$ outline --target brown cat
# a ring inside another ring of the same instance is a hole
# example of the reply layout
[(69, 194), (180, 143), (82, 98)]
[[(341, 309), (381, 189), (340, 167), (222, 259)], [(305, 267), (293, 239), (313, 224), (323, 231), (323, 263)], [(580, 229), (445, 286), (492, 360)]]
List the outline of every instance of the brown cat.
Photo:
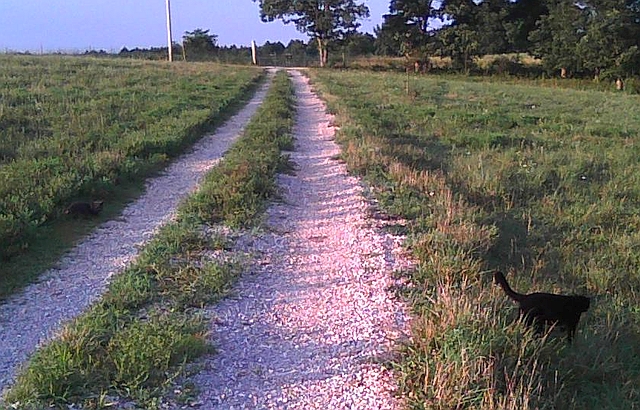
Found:
[(99, 201), (87, 202), (80, 201), (71, 203), (65, 210), (64, 213), (71, 215), (75, 217), (80, 216), (94, 216), (99, 214), (103, 207), (103, 201)]
[(497, 271), (494, 275), (494, 279), (502, 288), (510, 298), (519, 303), (520, 313), (525, 319), (525, 323), (529, 326), (534, 326), (537, 332), (541, 332), (546, 324), (556, 324), (566, 327), (569, 341), (573, 339), (574, 334), (582, 312), (586, 312), (590, 306), (590, 298), (583, 296), (573, 296), (544, 293), (521, 294), (512, 290), (502, 272)]

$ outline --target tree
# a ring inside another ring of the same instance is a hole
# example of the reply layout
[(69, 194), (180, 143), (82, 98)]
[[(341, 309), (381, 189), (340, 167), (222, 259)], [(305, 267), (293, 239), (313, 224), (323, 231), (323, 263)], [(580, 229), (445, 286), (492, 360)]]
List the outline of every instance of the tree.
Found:
[(265, 54), (270, 55), (278, 56), (282, 54), (285, 50), (285, 45), (280, 42), (276, 42), (274, 43), (267, 41), (261, 46), (260, 47), (260, 51)]
[(351, 56), (361, 56), (370, 55), (375, 52), (375, 40), (374, 36), (368, 33), (354, 33), (346, 38), (344, 42), (344, 48), (347, 54)]
[(378, 45), (387, 44), (387, 47), (397, 47), (395, 53), (409, 57), (425, 45), (428, 39), (429, 20), (435, 16), (436, 11), (432, 6), (434, 0), (391, 0), (389, 10), (389, 14), (384, 15), (384, 21), (382, 27), (378, 30), (385, 40)]
[(391, 14), (401, 16), (406, 25), (418, 32), (422, 34), (426, 34), (429, 27), (429, 20), (435, 16), (435, 10), (432, 6), (434, 0), (391, 0), (389, 9)]
[(191, 32), (187, 31), (183, 37), (183, 45), (185, 54), (188, 54), (190, 59), (206, 59), (214, 54), (217, 48), (217, 35), (209, 34), (209, 30), (205, 30), (198, 28)]
[(314, 53), (315, 49), (312, 44), (310, 47), (304, 41), (295, 39), (297, 40), (290, 40), (285, 50), (285, 57), (287, 62), (293, 65), (300, 66), (306, 66), (308, 60), (315, 60), (316, 56)]
[(374, 41), (375, 48), (375, 52), (377, 55), (392, 56), (401, 56), (401, 44), (396, 35), (390, 30), (390, 26), (382, 25), (378, 25), (374, 27), (375, 43)]
[(461, 25), (465, 25), (470, 28), (475, 27), (477, 20), (478, 3), (473, 0), (443, 0), (439, 13), (441, 17), (444, 17), (450, 21), (452, 26)]
[(443, 0), (441, 8), (439, 12), (442, 18), (447, 20), (451, 23), (439, 31), (437, 36), (439, 47), (438, 53), (443, 56), (451, 57), (454, 69), (462, 69), (466, 72), (468, 72), (473, 61), (473, 57), (479, 54), (480, 46), (478, 28), (480, 27), (478, 14), (481, 7), (473, 0)]
[(588, 10), (584, 7), (584, 3), (577, 4), (569, 0), (548, 0), (548, 14), (541, 16), (536, 25), (536, 29), (531, 32), (529, 37), (533, 44), (531, 52), (535, 56), (542, 59), (543, 63), (547, 70), (560, 71), (562, 77), (570, 76), (584, 71), (583, 62), (577, 51), (577, 46), (587, 33)]
[(509, 14), (512, 4), (510, 0), (485, 0), (478, 4), (476, 14), (476, 26), (475, 28), (478, 45), (478, 52), (480, 55), (493, 54), (501, 54), (509, 52), (509, 42), (504, 24), (508, 21)]
[(610, 77), (619, 77), (628, 71), (626, 61), (637, 61), (637, 49), (640, 44), (640, 14), (636, 6), (640, 6), (640, 1), (616, 0), (590, 0), (583, 6), (586, 15), (585, 34), (577, 45), (576, 50), (583, 62), (583, 66), (598, 80), (601, 74)]
[(325, 67), (328, 61), (328, 49), (331, 42), (344, 39), (348, 34), (353, 32), (360, 26), (358, 19), (369, 17), (369, 9), (363, 4), (359, 4), (354, 0), (253, 0), (259, 2), (261, 13), (261, 19), (266, 22), (281, 19), (285, 24), (294, 23), (299, 32), (303, 32), (311, 37), (317, 44), (319, 54), (320, 66)]
[(470, 70), (474, 56), (478, 55), (479, 45), (477, 37), (477, 33), (470, 24), (465, 23), (446, 28), (440, 34), (438, 38), (441, 47), (440, 51), (442, 55), (451, 57), (453, 68), (457, 70), (463, 70), (467, 74)]
[(257, 51), (259, 58), (258, 58), (261, 62), (276, 66), (281, 64), (281, 58), (285, 50), (285, 46), (280, 42), (273, 42), (267, 41), (261, 46), (259, 46)]
[(510, 12), (504, 26), (509, 43), (510, 52), (528, 52), (533, 46), (529, 38), (530, 33), (536, 29), (536, 22), (544, 15), (548, 14), (547, 0), (519, 0), (510, 6)]

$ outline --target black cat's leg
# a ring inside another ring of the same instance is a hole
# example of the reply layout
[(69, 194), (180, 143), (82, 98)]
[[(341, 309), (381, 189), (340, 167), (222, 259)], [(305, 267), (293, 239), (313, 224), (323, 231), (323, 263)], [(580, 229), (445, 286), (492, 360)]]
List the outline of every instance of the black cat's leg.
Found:
[(539, 309), (535, 308), (523, 313), (524, 315), (524, 321), (527, 327), (533, 328), (535, 333), (538, 335), (544, 334), (544, 321), (540, 318), (543, 312)]
[(567, 327), (567, 332), (568, 342), (571, 343), (572, 343), (574, 335), (575, 335), (576, 328), (576, 324), (568, 324)]

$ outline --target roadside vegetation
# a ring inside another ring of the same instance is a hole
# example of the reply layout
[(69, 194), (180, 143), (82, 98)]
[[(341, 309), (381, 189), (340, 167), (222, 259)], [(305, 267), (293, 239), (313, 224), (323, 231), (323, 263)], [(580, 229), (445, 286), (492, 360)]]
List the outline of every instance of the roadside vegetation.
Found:
[[(613, 91), (617, 89), (614, 81), (595, 81), (591, 78), (579, 77), (563, 78), (544, 72), (542, 65), (542, 60), (534, 58), (525, 53), (513, 53), (511, 54), (487, 55), (475, 57), (470, 63), (473, 67), (466, 73), (455, 70), (452, 59), (448, 57), (442, 57), (432, 56), (424, 58), (421, 65), (416, 69), (414, 61), (405, 57), (376, 56), (360, 57), (347, 60), (345, 68), (351, 70), (365, 70), (379, 72), (388, 72), (418, 74), (438, 75), (443, 80), (458, 80), (476, 82), (501, 82), (507, 84), (538, 85), (546, 87), (563, 88), (582, 90)], [(634, 77), (630, 77), (625, 80), (624, 90), (616, 91), (633, 94), (640, 94), (640, 81)]]
[[(640, 131), (639, 96), (618, 93), (541, 87), (523, 80), (510, 84), (426, 76), (412, 77), (412, 92), (406, 94), (404, 74), (313, 71), (311, 77), (336, 115), (344, 159), (352, 171), (365, 177), (386, 211), (409, 221), (406, 226), (397, 226), (409, 235), (408, 247), (419, 262), (416, 270), (407, 274), (411, 285), (405, 290), (416, 314), (412, 343), (404, 347), (402, 358), (397, 364), (401, 386), (412, 408), (419, 409), (631, 409), (640, 401), (640, 273), (640, 160)], [(571, 346), (558, 330), (542, 338), (533, 335), (517, 322), (517, 308), (492, 281), (493, 269), (504, 270), (513, 287), (523, 293), (538, 291), (585, 294), (592, 297), (591, 309), (582, 317), (577, 335)]]
[[(102, 300), (61, 330), (59, 337), (36, 352), (4, 399), (6, 404), (25, 409), (36, 409), (52, 406), (62, 409), (74, 404), (87, 409), (110, 408), (116, 403), (134, 408), (158, 409), (171, 382), (186, 371), (185, 364), (215, 349), (205, 341), (208, 325), (201, 308), (223, 296), (242, 268), (238, 259), (229, 255), (234, 235), (220, 228), (219, 222), (232, 227), (246, 227), (259, 222), (267, 200), (277, 195), (274, 179), (276, 172), (287, 170), (288, 159), (279, 150), (292, 148), (290, 132), (294, 111), (292, 86), (286, 74), (282, 71), (276, 77), (263, 103), (240, 139), (208, 176), (197, 192), (180, 206), (177, 219), (162, 228), (156, 238), (146, 245), (135, 263), (114, 279)], [(175, 393), (174, 400), (188, 402), (190, 391)]]
[(106, 199), (104, 218), (112, 217), (130, 199), (140, 192), (139, 184), (211, 129), (229, 116), (254, 89), (262, 77), (262, 71), (252, 68), (228, 67), (212, 64), (184, 64), (70, 57), (35, 57), (0, 55), (0, 190), (0, 298), (5, 297), (34, 278), (102, 218), (95, 221), (71, 221), (63, 217), (63, 210), (73, 200)]

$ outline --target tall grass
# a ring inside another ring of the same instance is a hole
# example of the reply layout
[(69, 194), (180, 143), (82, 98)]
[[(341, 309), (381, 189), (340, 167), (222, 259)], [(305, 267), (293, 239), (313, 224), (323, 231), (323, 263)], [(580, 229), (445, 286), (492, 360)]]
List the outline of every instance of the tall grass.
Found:
[[(135, 263), (116, 277), (101, 300), (81, 316), (64, 327), (59, 338), (38, 350), (18, 377), (16, 383), (4, 398), (4, 402), (14, 408), (69, 408), (74, 406), (88, 409), (108, 408), (125, 403), (151, 409), (160, 408), (167, 389), (178, 375), (184, 374), (184, 364), (214, 349), (206, 341), (207, 323), (199, 308), (215, 301), (224, 295), (241, 268), (236, 259), (216, 256), (230, 247), (230, 238), (217, 234), (214, 223), (221, 222), (231, 226), (246, 226), (257, 223), (266, 200), (276, 195), (274, 180), (276, 171), (287, 161), (278, 148), (291, 145), (290, 129), (294, 111), (292, 86), (283, 71), (278, 74), (265, 100), (241, 138), (218, 167), (211, 172), (194, 197), (186, 200), (180, 207), (177, 220), (163, 227), (157, 237), (147, 244)], [(225, 184), (218, 183), (218, 178), (225, 178)], [(248, 209), (241, 207), (243, 203), (250, 204)]]
[[(413, 286), (409, 294), (417, 314), (412, 342), (399, 366), (403, 389), (413, 408), (470, 408), (629, 409), (640, 403), (640, 317), (638, 313), (640, 282), (639, 233), (640, 119), (637, 96), (602, 92), (540, 87), (524, 82), (507, 84), (427, 77), (411, 78), (412, 94), (406, 95), (403, 75), (390, 74), (314, 72), (312, 77), (337, 115), (344, 158), (354, 172), (364, 175), (373, 186), (387, 212), (409, 218), (409, 246), (419, 261), (419, 267), (409, 276)], [(490, 282), (492, 269), (504, 270), (515, 288), (523, 292), (538, 290), (593, 295), (592, 309), (584, 316), (575, 343), (569, 347), (558, 331), (539, 339), (513, 320), (518, 316), (505, 295)]]
[(26, 250), (42, 225), (58, 218), (66, 205), (73, 199), (106, 198), (120, 185), (128, 181), (141, 179), (179, 153), (227, 115), (230, 110), (253, 86), (261, 76), (260, 71), (249, 68), (227, 67), (211, 64), (180, 64), (66, 57), (0, 56), (0, 223), (0, 259), (6, 260)]

